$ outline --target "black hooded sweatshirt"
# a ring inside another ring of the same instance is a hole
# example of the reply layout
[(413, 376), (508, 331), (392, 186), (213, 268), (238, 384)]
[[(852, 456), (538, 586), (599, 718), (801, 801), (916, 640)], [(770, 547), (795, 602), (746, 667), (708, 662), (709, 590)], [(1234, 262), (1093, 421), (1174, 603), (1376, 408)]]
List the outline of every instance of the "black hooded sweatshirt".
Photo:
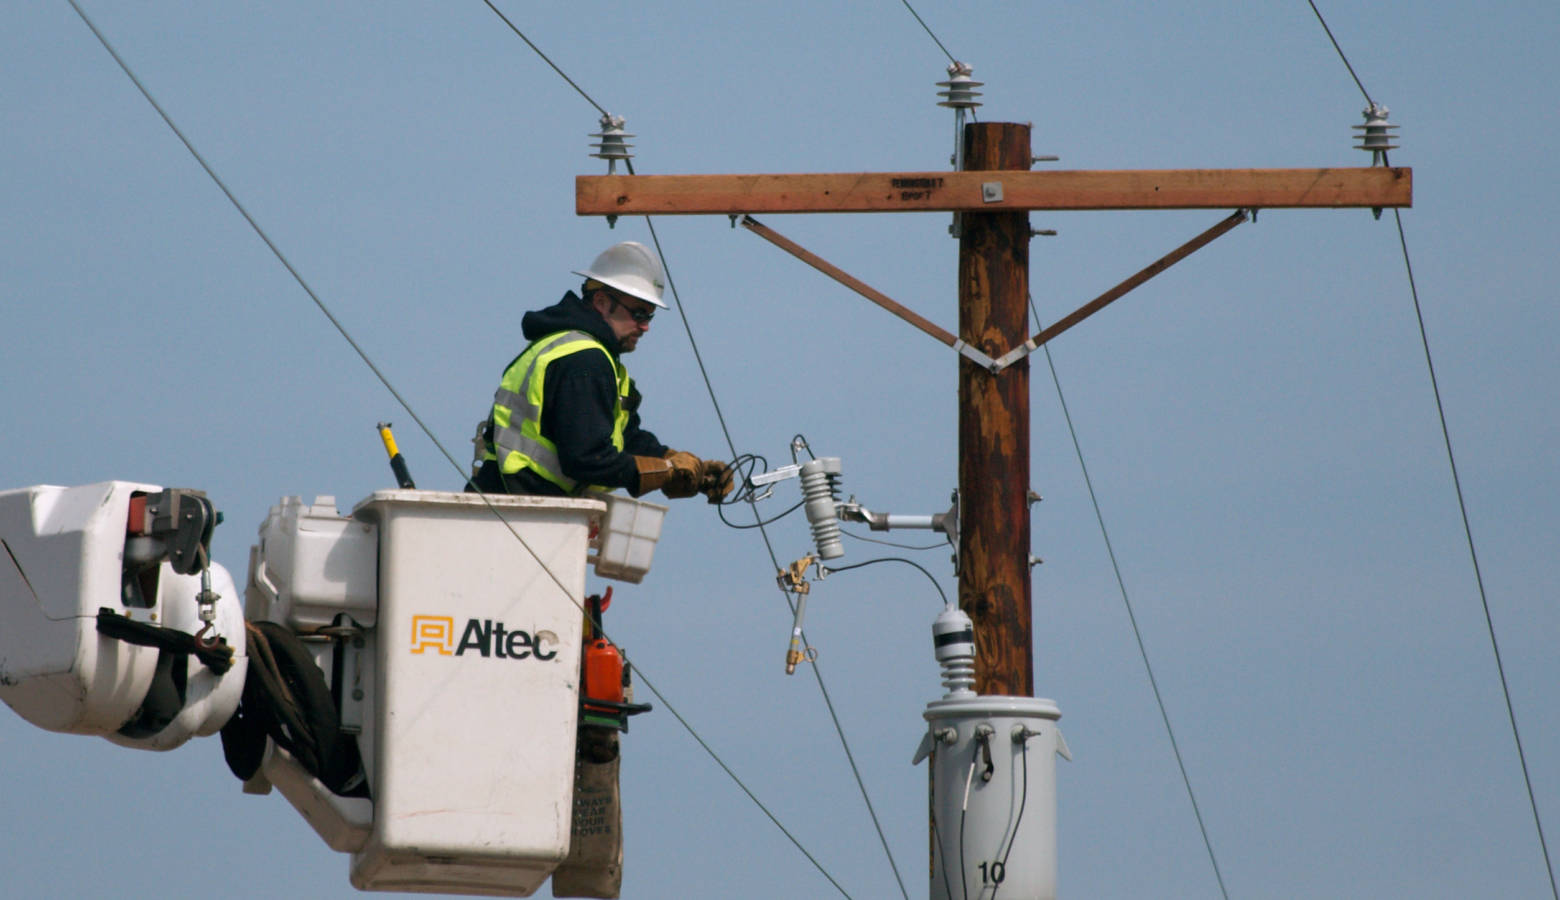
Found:
[[(629, 415), (624, 434), (624, 451), (617, 451), (612, 442), (617, 385), (614, 367), (599, 352), (584, 350), (557, 359), (548, 365), (543, 391), (541, 434), (556, 445), (563, 474), (579, 483), (637, 490), (639, 481), (634, 456), (661, 457), (669, 450), (650, 432), (641, 428), (638, 408), (642, 398), (635, 384), (623, 404)], [(522, 335), (531, 343), (560, 331), (579, 330), (597, 339), (617, 360), (621, 346), (609, 325), (593, 307), (571, 291), (553, 306), (525, 313), (522, 319)], [(485, 461), (475, 480), (478, 487), (488, 492), (561, 496), (566, 492), (529, 470), (501, 477), (496, 461)]]

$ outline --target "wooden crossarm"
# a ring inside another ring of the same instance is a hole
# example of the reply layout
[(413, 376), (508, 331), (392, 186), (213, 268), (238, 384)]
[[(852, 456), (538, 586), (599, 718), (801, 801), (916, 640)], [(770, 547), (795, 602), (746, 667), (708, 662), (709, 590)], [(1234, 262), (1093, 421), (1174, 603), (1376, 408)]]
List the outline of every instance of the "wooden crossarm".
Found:
[(1412, 201), (1412, 171), (1407, 167), (1368, 167), (1362, 168), (1033, 171), (1022, 170), (898, 173), (587, 176), (576, 177), (576, 211), (578, 215), (942, 211), (1063, 210), (1409, 207)]

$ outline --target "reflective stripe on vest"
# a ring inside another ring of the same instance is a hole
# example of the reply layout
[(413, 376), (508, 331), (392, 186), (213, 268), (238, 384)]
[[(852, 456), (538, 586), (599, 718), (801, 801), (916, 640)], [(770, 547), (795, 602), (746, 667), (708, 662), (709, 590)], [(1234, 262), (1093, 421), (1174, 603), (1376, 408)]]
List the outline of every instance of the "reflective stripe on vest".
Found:
[(546, 369), (553, 361), (573, 353), (595, 349), (606, 355), (614, 370), (617, 385), (612, 443), (619, 451), (623, 450), (629, 413), (623, 406), (633, 384), (626, 371), (600, 341), (581, 331), (557, 332), (536, 341), (507, 369), (495, 394), (492, 415), (493, 437), (485, 459), (499, 460), (501, 473), (508, 476), (528, 468), (568, 493), (577, 493), (589, 487), (599, 490), (610, 490), (604, 487), (583, 486), (564, 474), (555, 444), (541, 434)]

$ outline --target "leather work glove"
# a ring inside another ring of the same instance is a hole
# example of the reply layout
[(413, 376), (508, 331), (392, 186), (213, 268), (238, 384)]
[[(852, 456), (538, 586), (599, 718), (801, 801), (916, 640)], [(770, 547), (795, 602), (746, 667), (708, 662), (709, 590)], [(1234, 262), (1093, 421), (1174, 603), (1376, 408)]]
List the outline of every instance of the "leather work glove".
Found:
[(733, 472), (727, 464), (718, 460), (703, 460), (701, 468), (700, 492), (706, 496), (710, 504), (719, 504), (733, 489)]
[(672, 476), (674, 470), (673, 465), (669, 460), (655, 457), (635, 456), (634, 458), (638, 472), (639, 482), (638, 488), (631, 492), (634, 497), (638, 497), (664, 486)]
[(668, 498), (678, 499), (692, 496), (699, 492), (701, 483), (703, 462), (697, 457), (685, 451), (669, 450), (663, 460), (671, 466), (671, 471), (660, 488)]

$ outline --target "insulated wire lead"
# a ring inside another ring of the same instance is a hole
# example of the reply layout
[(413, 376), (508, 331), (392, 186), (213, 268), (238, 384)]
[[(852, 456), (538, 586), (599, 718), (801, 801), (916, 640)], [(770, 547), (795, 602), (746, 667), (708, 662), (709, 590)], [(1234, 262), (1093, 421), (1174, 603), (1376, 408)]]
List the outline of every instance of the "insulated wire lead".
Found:
[(943, 607), (947, 607), (949, 603), (946, 593), (936, 579), (926, 568), (911, 560), (900, 557), (883, 557), (845, 566), (833, 567), (823, 567), (827, 574), (837, 573), (885, 562), (897, 562), (912, 566), (917, 569), (931, 581), (941, 597)]
[[(1007, 849), (1004, 853), (1001, 861), (1004, 871), (1020, 829), (1023, 816), (1027, 805), (1028, 786), (1028, 741), (1031, 735), (1025, 734), (1022, 745), (1022, 789), (1019, 808), (1012, 829)], [(992, 892), (991, 900), (995, 900), (1001, 886), (1002, 882), (998, 881)]]
[(947, 541), (929, 545), (911, 545), (878, 539), (856, 534), (841, 527), (841, 533), (856, 540), (902, 549), (918, 551), (936, 550), (950, 545)]

